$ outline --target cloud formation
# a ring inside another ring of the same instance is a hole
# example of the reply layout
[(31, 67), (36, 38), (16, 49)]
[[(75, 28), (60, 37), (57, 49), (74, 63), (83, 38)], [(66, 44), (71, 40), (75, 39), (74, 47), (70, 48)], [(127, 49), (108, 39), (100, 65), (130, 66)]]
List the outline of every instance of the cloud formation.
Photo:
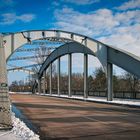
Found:
[(140, 8), (140, 0), (128, 0), (130, 1), (126, 2), (122, 5), (118, 7), (116, 7), (116, 9), (121, 10), (127, 10), (136, 8)]
[(140, 33), (139, 35), (140, 27), (140, 10), (136, 9), (132, 10), (121, 11), (115, 11), (115, 12), (109, 9), (99, 9), (95, 11), (92, 11), (88, 13), (83, 13), (73, 10), (75, 9), (69, 8), (64, 8), (62, 9), (57, 9), (54, 14), (55, 15), (56, 21), (55, 25), (60, 29), (71, 31), (85, 35), (92, 37), (104, 42), (104, 43), (113, 45), (114, 46), (119, 47), (140, 56), (139, 51), (140, 53), (140, 46), (139, 48), (140, 40)]
[(26, 22), (24, 23), (28, 22), (33, 21), (31, 20), (35, 19), (35, 15), (33, 14), (25, 14), (19, 15), (19, 16), (14, 13), (7, 13), (0, 15), (2, 16), (2, 20), (0, 22), (1, 25), (8, 25), (13, 24), (17, 21)]
[(93, 36), (94, 33), (94, 36), (101, 34), (107, 34), (112, 30), (110, 29), (114, 28), (114, 27), (119, 25), (119, 22), (115, 20), (112, 13), (113, 12), (107, 9), (100, 9), (91, 13), (82, 13), (72, 10), (74, 9), (68, 8), (64, 8), (61, 10), (56, 10), (55, 12), (55, 16), (57, 20), (56, 24), (59, 28), (63, 28), (65, 30), (69, 30), (73, 29), (74, 33), (75, 32), (86, 34), (92, 36)]

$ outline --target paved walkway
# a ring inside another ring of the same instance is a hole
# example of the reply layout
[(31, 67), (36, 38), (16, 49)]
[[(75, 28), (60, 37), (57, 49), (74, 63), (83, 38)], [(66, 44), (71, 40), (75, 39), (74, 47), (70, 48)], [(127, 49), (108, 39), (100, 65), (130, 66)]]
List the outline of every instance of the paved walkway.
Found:
[(10, 95), (12, 101), (32, 122), (37, 127), (40, 132), (42, 139), (53, 140), (95, 140), (133, 140), (140, 140), (140, 108), (132, 108), (122, 106), (118, 106), (105, 104), (96, 103), (65, 99), (52, 97), (43, 96), (29, 95), (20, 95), (15, 94)]
[(84, 96), (77, 96), (73, 95), (70, 97), (67, 95), (63, 95), (51, 94), (53, 95), (47, 94), (41, 94), (39, 95), (46, 96), (50, 96), (64, 98), (82, 100), (91, 101), (101, 103), (113, 104), (118, 105), (123, 105), (136, 107), (140, 107), (140, 100), (136, 99), (129, 99), (117, 98), (113, 98), (113, 101), (107, 101), (107, 98), (105, 97), (98, 97), (90, 96), (87, 98), (82, 97)]

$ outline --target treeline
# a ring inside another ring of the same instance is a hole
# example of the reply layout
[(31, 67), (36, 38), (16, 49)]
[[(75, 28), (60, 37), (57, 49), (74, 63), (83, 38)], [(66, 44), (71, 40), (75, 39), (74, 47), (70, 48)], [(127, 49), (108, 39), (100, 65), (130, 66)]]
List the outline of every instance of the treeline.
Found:
[(9, 90), (15, 92), (31, 92), (32, 91), (32, 87), (33, 83), (32, 81), (28, 82), (24, 82), (24, 80), (20, 80), (20, 81), (15, 80), (15, 82), (14, 80), (10, 86), (9, 84)]
[[(116, 91), (131, 91), (135, 92), (136, 91), (140, 91), (140, 79), (139, 79), (133, 75), (129, 73), (125, 72), (123, 75), (119, 76), (113, 75), (113, 90)], [(88, 77), (88, 90), (91, 91), (106, 91), (107, 89), (107, 81), (106, 76), (102, 69), (103, 68), (97, 68), (93, 74)], [(72, 76), (72, 90), (84, 91), (83, 90), (84, 85), (83, 74), (79, 73), (78, 73), (73, 73)], [(68, 75), (66, 74), (61, 74), (60, 85), (60, 89), (63, 90), (67, 90), (68, 88)], [(52, 88), (53, 90), (57, 90), (57, 73), (55, 73), (52, 78)], [(49, 89), (49, 76), (47, 79), (48, 87)]]
[[(135, 92), (136, 91), (140, 91), (140, 79), (129, 73), (125, 72), (122, 76), (119, 76), (113, 75), (113, 90), (116, 91), (131, 91)], [(88, 77), (88, 90), (91, 91), (107, 91), (107, 82), (106, 76), (102, 69), (103, 68), (97, 68), (93, 74)], [(73, 73), (72, 76), (72, 90), (77, 91), (83, 91), (84, 87), (83, 89), (84, 85), (83, 74), (79, 73)], [(33, 84), (33, 82), (32, 81), (27, 83), (25, 83), (22, 81), (16, 82), (18, 81), (14, 81), (10, 86), (10, 90), (15, 91), (31, 91), (31, 87)], [(64, 73), (62, 75), (61, 73), (60, 84), (60, 90), (63, 91), (67, 91), (68, 89), (68, 75)], [(53, 91), (57, 91), (57, 74), (54, 70), (52, 77), (52, 89)], [(49, 73), (46, 73), (45, 81), (46, 85), (46, 92), (49, 91)], [(44, 79), (42, 79), (42, 90), (43, 88), (43, 83)]]

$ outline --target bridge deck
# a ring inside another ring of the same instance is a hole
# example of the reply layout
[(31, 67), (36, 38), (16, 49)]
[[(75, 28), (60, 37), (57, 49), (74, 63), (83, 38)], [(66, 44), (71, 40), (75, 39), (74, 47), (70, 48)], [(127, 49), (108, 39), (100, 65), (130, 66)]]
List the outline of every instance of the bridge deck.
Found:
[(133, 140), (131, 139), (139, 140), (140, 136), (140, 108), (132, 108), (120, 106), (111, 105), (95, 103), (73, 100), (64, 99), (52, 97), (48, 97), (32, 95), (20, 95), (14, 94), (10, 96), (12, 101), (17, 107), (23, 111), (24, 115), (26, 115), (31, 122), (39, 129), (42, 139), (73, 140), (95, 140), (93, 139), (100, 140), (128, 140)]

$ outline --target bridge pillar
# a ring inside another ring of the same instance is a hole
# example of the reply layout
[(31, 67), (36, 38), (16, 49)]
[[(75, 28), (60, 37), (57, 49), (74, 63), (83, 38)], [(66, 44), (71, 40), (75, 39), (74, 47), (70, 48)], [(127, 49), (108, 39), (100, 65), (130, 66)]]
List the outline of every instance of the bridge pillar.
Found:
[(50, 87), (49, 85), (50, 89), (50, 96), (52, 93), (52, 62), (50, 65)]
[(43, 78), (44, 76), (43, 83), (43, 92), (45, 95), (46, 91), (46, 69), (43, 73)]
[(70, 54), (68, 54), (68, 94), (70, 98), (72, 96), (71, 92), (72, 93), (71, 87), (72, 75), (72, 55)]
[(58, 73), (57, 82), (58, 94), (59, 96), (60, 94), (60, 57), (58, 58), (57, 67)]
[(87, 98), (88, 96), (88, 55), (86, 54), (84, 54), (84, 98)]
[(107, 99), (108, 101), (112, 101), (113, 99), (113, 65), (110, 63), (108, 63), (107, 66)]
[(8, 90), (7, 77), (6, 63), (5, 56), (5, 50), (3, 44), (3, 37), (4, 36), (0, 35), (0, 128), (3, 129), (7, 129), (12, 128), (11, 116), (10, 107), (10, 103)]

